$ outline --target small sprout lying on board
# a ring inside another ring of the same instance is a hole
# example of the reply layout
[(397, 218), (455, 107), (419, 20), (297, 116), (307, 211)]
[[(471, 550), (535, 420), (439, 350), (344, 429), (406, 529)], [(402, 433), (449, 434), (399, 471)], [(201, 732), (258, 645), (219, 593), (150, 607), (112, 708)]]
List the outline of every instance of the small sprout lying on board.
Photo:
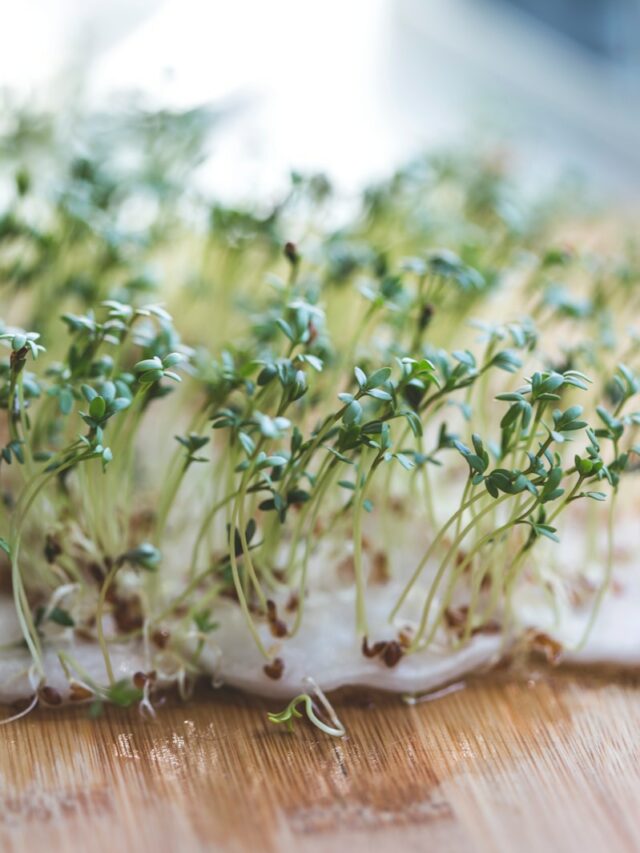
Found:
[(320, 730), (330, 736), (339, 737), (345, 736), (346, 730), (337, 717), (334, 710), (322, 692), (312, 679), (307, 679), (314, 688), (316, 695), (330, 718), (332, 725), (326, 723), (317, 716), (312, 697), (307, 693), (300, 694), (294, 698), (284, 710), (278, 713), (268, 713), (268, 720), (275, 724), (284, 724), (288, 732), (294, 732), (294, 720), (303, 718), (303, 713), (297, 709), (300, 704), (304, 704), (304, 710), (308, 720)]

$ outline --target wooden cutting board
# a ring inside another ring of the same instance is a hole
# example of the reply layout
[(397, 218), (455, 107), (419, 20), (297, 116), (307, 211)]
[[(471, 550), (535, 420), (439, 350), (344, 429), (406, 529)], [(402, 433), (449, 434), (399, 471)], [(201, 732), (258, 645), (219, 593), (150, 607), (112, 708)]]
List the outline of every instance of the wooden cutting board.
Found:
[(334, 740), (301, 723), (292, 736), (270, 725), (265, 718), (266, 704), (229, 693), (210, 693), (183, 705), (172, 701), (160, 710), (156, 723), (143, 722), (136, 712), (108, 710), (100, 720), (89, 720), (85, 708), (37, 713), (2, 730), (0, 753), (0, 846), (3, 851), (186, 851), (399, 851), (616, 851), (640, 850), (640, 685), (629, 677), (612, 681), (555, 675), (528, 682), (487, 681), (410, 708), (393, 699), (377, 699), (372, 707), (344, 701), (338, 711), (348, 729), (348, 740)]

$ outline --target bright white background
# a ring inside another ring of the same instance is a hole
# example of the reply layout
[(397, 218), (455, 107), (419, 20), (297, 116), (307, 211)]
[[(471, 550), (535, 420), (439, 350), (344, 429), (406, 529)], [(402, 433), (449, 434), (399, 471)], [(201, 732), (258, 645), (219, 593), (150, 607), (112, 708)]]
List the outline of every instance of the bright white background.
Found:
[(3, 0), (0, 39), (0, 83), (35, 103), (54, 105), (81, 81), (81, 98), (105, 107), (119, 90), (142, 89), (154, 103), (181, 107), (210, 102), (234, 108), (226, 132), (216, 140), (211, 175), (220, 191), (245, 192), (276, 184), (289, 168), (326, 170), (347, 187), (390, 170), (403, 159), (438, 140), (472, 138), (486, 124), (508, 131), (534, 175), (546, 176), (562, 167), (588, 173), (601, 190), (632, 199), (640, 187), (640, 97), (601, 64), (533, 21), (482, 0), (24, 0), (14, 3)]

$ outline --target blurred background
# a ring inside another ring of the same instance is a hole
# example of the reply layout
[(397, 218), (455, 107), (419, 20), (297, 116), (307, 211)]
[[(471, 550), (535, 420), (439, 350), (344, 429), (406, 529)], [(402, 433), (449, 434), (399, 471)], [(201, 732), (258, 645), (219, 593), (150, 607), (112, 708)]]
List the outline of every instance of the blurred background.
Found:
[(640, 189), (640, 0), (321, 0), (232, 0), (24, 0), (5, 6), (0, 37), (0, 86), (24, 104), (56, 109), (66, 102), (107, 109), (125, 92), (142, 91), (148, 105), (184, 108), (209, 103), (227, 114), (222, 130), (214, 135), (211, 159), (201, 177), (223, 196), (269, 191), (292, 169), (323, 170), (348, 189), (385, 174), (418, 151), (454, 139), (472, 144), (484, 134), (504, 134), (514, 145), (529, 181), (538, 183), (563, 170), (586, 176), (599, 193), (632, 202)]

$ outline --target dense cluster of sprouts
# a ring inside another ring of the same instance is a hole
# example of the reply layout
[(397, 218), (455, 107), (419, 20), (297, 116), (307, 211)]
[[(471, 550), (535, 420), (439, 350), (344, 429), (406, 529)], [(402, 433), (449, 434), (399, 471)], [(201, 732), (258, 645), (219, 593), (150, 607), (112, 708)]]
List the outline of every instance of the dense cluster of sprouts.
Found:
[[(390, 668), (438, 642), (459, 649), (484, 630), (518, 635), (513, 595), (522, 583), (534, 584), (553, 600), (553, 555), (542, 545), (561, 536), (561, 523), (577, 504), (591, 506), (576, 516), (588, 539), (607, 516), (606, 554), (589, 542), (575, 569), (594, 559), (605, 567), (592, 601), (594, 615), (613, 571), (617, 501), (622, 475), (637, 468), (638, 337), (624, 324), (638, 311), (640, 268), (632, 249), (604, 258), (562, 237), (557, 205), (521, 200), (498, 159), (460, 154), (421, 159), (369, 191), (336, 221), (333, 191), (324, 177), (294, 175), (282, 198), (270, 206), (230, 207), (203, 197), (191, 179), (206, 121), (202, 115), (142, 114), (128, 124), (95, 116), (82, 120), (78, 150), (63, 149), (55, 123), (16, 112), (1, 145), (8, 200), (0, 217), (0, 460), (2, 569), (15, 604), (21, 635), (14, 643), (29, 648), (33, 690), (46, 705), (60, 700), (48, 686), (43, 649), (54, 643), (75, 699), (148, 704), (155, 683), (174, 681), (183, 689), (197, 678), (205, 645), (216, 643), (219, 606), (240, 608), (246, 627), (245, 642), (259, 647), (267, 678), (279, 679), (288, 663), (277, 642), (297, 635), (315, 589), (354, 588), (353, 619), (362, 654)], [(124, 642), (143, 642), (152, 666), (128, 683), (115, 678), (111, 650)], [(372, 585), (388, 585), (389, 635), (370, 636), (366, 598)], [(73, 642), (95, 643), (104, 658), (106, 682), (96, 683), (74, 658)], [(301, 701), (314, 716), (306, 693), (272, 720), (291, 722)], [(407, 602), (420, 600), (418, 620), (402, 616)], [(131, 212), (142, 206), (147, 217), (142, 228)], [(326, 649), (330, 656), (331, 613), (327, 611)]]

